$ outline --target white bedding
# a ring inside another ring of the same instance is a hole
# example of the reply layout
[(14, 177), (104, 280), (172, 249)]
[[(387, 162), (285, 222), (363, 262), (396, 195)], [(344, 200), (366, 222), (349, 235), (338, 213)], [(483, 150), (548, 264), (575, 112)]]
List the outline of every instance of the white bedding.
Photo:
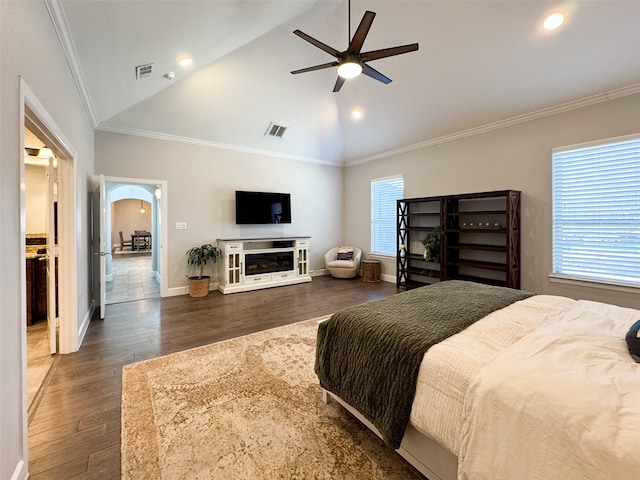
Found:
[(464, 399), (473, 375), (483, 364), (488, 362), (501, 351), (549, 320), (560, 315), (576, 302), (565, 297), (538, 295), (515, 303), (491, 314), (450, 338), (430, 348), (423, 360), (420, 368), (410, 422), (418, 431), (433, 438), (452, 452), (458, 455), (460, 434), (464, 417)]
[(631, 359), (624, 340), (625, 332), (640, 315), (639, 311), (595, 302), (579, 301), (573, 303), (560, 315), (552, 315), (541, 325), (498, 353), (474, 373), (466, 397), (464, 409), (458, 417), (463, 420), (458, 455), (459, 459), (458, 480), (534, 479), (545, 480), (615, 479), (620, 480), (640, 479), (640, 366)]

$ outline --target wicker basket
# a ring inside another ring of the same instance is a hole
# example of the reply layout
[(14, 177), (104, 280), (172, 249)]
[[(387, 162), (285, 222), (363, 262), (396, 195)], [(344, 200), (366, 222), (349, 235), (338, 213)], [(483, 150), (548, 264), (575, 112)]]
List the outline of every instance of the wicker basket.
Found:
[(210, 280), (210, 276), (203, 276), (202, 278), (194, 277), (189, 277), (189, 296), (194, 298), (207, 296), (209, 292)]
[(362, 276), (361, 280), (364, 282), (369, 282), (376, 283), (381, 281), (381, 268), (380, 261), (376, 260), (362, 260), (361, 265), (362, 272)]

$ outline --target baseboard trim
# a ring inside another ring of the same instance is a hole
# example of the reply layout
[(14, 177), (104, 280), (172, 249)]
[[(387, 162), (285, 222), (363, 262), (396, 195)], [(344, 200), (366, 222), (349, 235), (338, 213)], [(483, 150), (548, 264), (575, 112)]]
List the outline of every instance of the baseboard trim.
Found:
[(386, 274), (382, 274), (381, 276), (381, 280), (385, 282), (392, 283), (396, 283), (396, 277), (391, 275)]
[[(169, 288), (167, 292), (167, 297), (186, 295), (188, 294), (188, 286), (184, 286), (178, 287)], [(325, 269), (316, 270), (310, 273), (310, 277), (317, 277), (322, 276), (329, 275), (329, 271)], [(392, 283), (396, 283), (396, 277), (393, 275), (385, 275), (381, 275), (381, 280), (385, 282)], [(212, 291), (218, 289), (218, 283), (211, 282), (209, 290)]]
[[(167, 297), (178, 296), (183, 295), (187, 295), (189, 291), (187, 286), (183, 286), (181, 287), (177, 287), (169, 288), (167, 292)], [(209, 288), (209, 292), (214, 291), (218, 289), (218, 282), (211, 282)]]
[(187, 286), (183, 286), (181, 287), (177, 287), (169, 288), (167, 291), (167, 295), (168, 297), (184, 295), (188, 293), (188, 288)]
[[(381, 280), (385, 282), (392, 283), (396, 283), (396, 279), (395, 275), (382, 274), (381, 276)], [(325, 269), (321, 269), (313, 271), (310, 275), (313, 277), (328, 275), (330, 274), (326, 268)]]
[(21, 459), (22, 460), (19, 460), (14, 471), (13, 475), (11, 476), (11, 480), (26, 480), (28, 477), (27, 465), (25, 461)]
[(95, 300), (92, 300), (90, 307), (86, 313), (79, 328), (78, 339), (75, 351), (79, 350), (79, 349), (82, 344), (90, 323), (96, 308)]

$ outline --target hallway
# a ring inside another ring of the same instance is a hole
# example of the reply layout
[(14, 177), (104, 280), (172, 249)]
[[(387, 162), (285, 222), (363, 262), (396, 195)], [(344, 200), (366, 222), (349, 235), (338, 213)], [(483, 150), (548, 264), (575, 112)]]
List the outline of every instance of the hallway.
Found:
[(106, 304), (112, 304), (160, 297), (160, 285), (157, 276), (151, 269), (152, 253), (126, 253), (112, 255), (112, 280), (106, 282)]

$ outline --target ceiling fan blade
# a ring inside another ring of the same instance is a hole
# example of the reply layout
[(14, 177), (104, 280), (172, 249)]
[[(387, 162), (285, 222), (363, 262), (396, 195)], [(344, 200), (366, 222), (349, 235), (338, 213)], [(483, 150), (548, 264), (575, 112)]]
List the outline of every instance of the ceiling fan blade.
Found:
[(315, 46), (335, 57), (339, 58), (341, 54), (339, 51), (327, 45), (297, 29), (293, 33), (303, 39)]
[(411, 44), (383, 49), (367, 52), (361, 53), (361, 61), (370, 61), (388, 57), (401, 54), (407, 53), (418, 50), (418, 43)]
[(376, 14), (376, 12), (366, 11), (353, 37), (350, 42), (347, 53), (352, 54), (358, 54), (360, 51)]
[(323, 64), (305, 68), (292, 71), (291, 74), (296, 74), (308, 72), (318, 70), (334, 67), (338, 66), (340, 62), (334, 61), (336, 62), (331, 62)]
[(333, 90), (334, 93), (339, 91), (345, 82), (346, 79), (342, 77), (338, 76), (338, 77)]
[(385, 84), (389, 84), (392, 80), (373, 68), (368, 65), (363, 63), (362, 65), (363, 69), (362, 68), (362, 73)]

